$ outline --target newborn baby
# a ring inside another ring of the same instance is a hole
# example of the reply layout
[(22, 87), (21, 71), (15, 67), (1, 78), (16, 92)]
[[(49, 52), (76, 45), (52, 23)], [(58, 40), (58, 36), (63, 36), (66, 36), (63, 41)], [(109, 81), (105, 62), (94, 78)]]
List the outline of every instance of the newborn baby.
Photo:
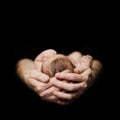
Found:
[(67, 69), (71, 72), (73, 72), (73, 71), (75, 67), (72, 63), (69, 58), (64, 55), (60, 54), (55, 54), (57, 55), (54, 55), (50, 57), (43, 62), (42, 68), (42, 72), (45, 73), (51, 77), (53, 77), (57, 72), (61, 72)]
[(80, 64), (78, 65), (77, 66), (81, 68), (81, 71), (83, 71), (88, 68), (90, 67), (91, 63), (92, 57), (88, 55), (84, 56), (81, 57), (79, 61), (79, 63), (77, 63), (74, 61), (74, 57), (72, 60), (72, 58), (70, 59), (69, 57), (62, 54), (57, 54), (57, 52), (56, 51), (52, 49), (47, 49), (49, 50), (46, 50), (40, 53), (35, 59), (35, 65), (38, 65), (38, 63), (42, 62), (42, 64), (41, 71), (46, 74), (50, 77), (53, 77), (57, 72), (61, 72), (65, 70), (70, 70), (68, 71), (73, 72), (74, 69), (76, 64)]

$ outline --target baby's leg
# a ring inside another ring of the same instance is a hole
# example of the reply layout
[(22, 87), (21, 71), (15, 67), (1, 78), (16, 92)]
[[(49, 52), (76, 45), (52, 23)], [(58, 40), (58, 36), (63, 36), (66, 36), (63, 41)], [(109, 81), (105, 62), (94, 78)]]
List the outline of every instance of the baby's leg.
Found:
[(92, 57), (93, 56), (87, 55), (85, 56), (84, 54), (80, 59), (78, 63), (76, 65), (77, 70), (78, 69), (80, 73), (84, 72), (85, 70), (91, 67)]
[(52, 49), (47, 49), (49, 50), (46, 50), (42, 52), (36, 57), (34, 61), (35, 65), (35, 66), (39, 71), (41, 68), (41, 63), (51, 56), (55, 55), (56, 54), (58, 53), (56, 51)]
[(56, 51), (52, 49), (47, 49), (49, 50), (46, 50), (40, 53), (35, 59), (35, 61), (39, 61), (42, 62), (46, 60), (48, 58), (58, 53)]

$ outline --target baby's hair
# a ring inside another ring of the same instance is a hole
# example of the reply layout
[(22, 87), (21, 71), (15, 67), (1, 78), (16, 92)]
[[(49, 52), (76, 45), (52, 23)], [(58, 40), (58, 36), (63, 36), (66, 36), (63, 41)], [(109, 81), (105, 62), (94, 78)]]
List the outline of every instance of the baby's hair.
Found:
[(73, 70), (75, 67), (72, 63), (70, 59), (67, 57), (57, 57), (57, 58), (53, 60), (50, 64), (50, 68), (49, 66), (50, 69), (45, 69), (43, 66), (42, 72), (43, 72), (48, 75), (48, 76), (53, 77), (56, 73), (61, 72), (65, 70), (70, 70), (68, 71), (73, 72)]

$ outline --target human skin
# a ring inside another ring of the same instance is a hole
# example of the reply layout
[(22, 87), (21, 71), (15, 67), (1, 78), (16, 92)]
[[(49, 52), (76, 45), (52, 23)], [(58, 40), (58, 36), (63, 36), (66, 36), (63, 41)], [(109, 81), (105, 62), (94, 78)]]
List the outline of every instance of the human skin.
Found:
[(50, 76), (48, 77), (52, 77), (55, 76), (56, 73), (61, 72), (68, 69), (70, 72), (74, 72), (73, 71), (75, 67), (68, 57), (62, 54), (57, 54), (55, 55), (54, 55), (50, 57), (44, 61), (43, 60), (42, 68), (42, 72), (48, 75)]
[[(36, 66), (39, 66), (40, 61), (41, 63), (42, 61), (42, 72), (50, 76), (51, 77), (53, 77), (54, 76), (56, 72), (60, 72), (64, 70), (68, 70), (67, 69), (71, 71), (69, 72), (73, 72), (73, 70), (75, 67), (75, 65), (80, 68), (81, 68), (81, 71), (78, 72), (81, 72), (90, 67), (91, 65), (92, 57), (90, 55), (82, 56), (81, 56), (80, 52), (79, 54), (75, 54), (73, 57), (78, 59), (75, 60), (69, 56), (68, 56), (61, 54), (57, 54), (57, 52), (56, 51), (52, 49), (47, 49), (49, 50), (46, 50), (42, 52), (36, 57), (34, 61)], [(77, 63), (75, 62), (78, 61)], [(37, 63), (38, 65), (36, 65)], [(39, 67), (38, 69), (40, 69)], [(54, 74), (53, 72), (54, 70)], [(78, 57), (80, 58), (77, 58)]]
[[(47, 49), (49, 50), (46, 50), (42, 52), (36, 57), (34, 61), (36, 66), (39, 66), (39, 62), (40, 64), (42, 61), (42, 66), (41, 71), (49, 76), (49, 77), (53, 77), (57, 72), (62, 72), (62, 71), (67, 69), (71, 72), (73, 72), (73, 71), (75, 67), (70, 59), (65, 55), (61, 54), (57, 54), (57, 53), (56, 51), (52, 49)], [(40, 69), (39, 67), (36, 68)]]
[[(36, 62), (36, 64), (34, 64), (34, 61), (30, 59), (23, 59), (19, 61), (18, 62), (16, 67), (17, 73), (20, 78), (28, 87), (36, 92), (41, 98), (42, 99), (49, 102), (53, 102), (62, 105), (68, 104), (75, 100), (77, 98), (81, 96), (85, 91), (87, 89), (93, 84), (100, 73), (102, 69), (102, 64), (97, 60), (93, 60), (92, 63), (91, 67), (83, 71), (81, 69), (80, 65), (79, 60), (81, 57), (81, 53), (80, 53), (76, 51), (72, 53), (67, 56), (74, 61), (75, 68), (73, 73), (70, 73), (69, 70), (66, 70), (62, 72), (55, 74), (55, 76), (51, 78), (47, 75), (43, 73), (42, 73), (41, 69), (42, 65), (42, 61)], [(90, 84), (88, 84), (88, 81), (90, 81)], [(91, 77), (91, 72), (92, 74), (92, 80)], [(60, 88), (61, 91), (59, 91)], [(69, 81), (67, 82), (64, 81)], [(59, 89), (57, 89), (58, 87)], [(83, 72), (80, 72), (81, 71)]]
[[(41, 71), (46, 74), (50, 76), (48, 77), (53, 77), (55, 74), (56, 73), (52, 74), (52, 70), (56, 69), (54, 68), (57, 67), (57, 71), (60, 72), (62, 72), (64, 70), (69, 70), (69, 74), (70, 73), (75, 71), (75, 73), (79, 74), (83, 72), (88, 69), (89, 69), (89, 74), (88, 72), (89, 75), (91, 70), (88, 68), (90, 68), (91, 64), (92, 58), (90, 55), (82, 56), (82, 55), (77, 53), (77, 52), (73, 54), (69, 55), (71, 56), (66, 56), (62, 54), (57, 54), (57, 52), (53, 50), (49, 49), (50, 50), (46, 50), (41, 53), (36, 57), (35, 62), (35, 63), (38, 62), (42, 62), (42, 67)], [(58, 68), (58, 63), (61, 62), (62, 62), (62, 65), (67, 63), (68, 64), (65, 68), (61, 70), (60, 68), (62, 67), (61, 64)], [(61, 89), (58, 87), (55, 89), (57, 90), (53, 89), (56, 91), (61, 91), (65, 93), (67, 92), (63, 89), (59, 90)], [(58, 62), (57, 62), (56, 66), (55, 63), (53, 66), (52, 63), (54, 63), (55, 60), (59, 58), (60, 60), (62, 57), (62, 60)], [(64, 64), (63, 57), (66, 60), (68, 61), (65, 63)], [(62, 82), (66, 82), (64, 83), (69, 82), (62, 79)], [(76, 64), (77, 68), (75, 69), (74, 69)], [(72, 83), (76, 81), (70, 81)], [(76, 69), (79, 68), (80, 68), (80, 70)], [(77, 59), (73, 59), (73, 57), (75, 58)], [(44, 91), (43, 94), (40, 95), (44, 95)], [(77, 61), (79, 62), (76, 62)]]

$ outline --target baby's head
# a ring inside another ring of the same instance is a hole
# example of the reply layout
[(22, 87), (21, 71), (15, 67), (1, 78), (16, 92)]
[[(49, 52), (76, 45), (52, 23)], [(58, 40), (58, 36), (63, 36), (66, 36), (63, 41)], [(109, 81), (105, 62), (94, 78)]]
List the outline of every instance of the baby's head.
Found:
[(57, 72), (61, 72), (67, 69), (71, 72), (73, 72), (74, 67), (75, 68), (70, 59), (66, 56), (62, 54), (56, 54), (54, 55), (53, 55), (44, 61), (43, 62), (42, 68), (42, 72), (46, 74), (51, 77), (53, 77)]

